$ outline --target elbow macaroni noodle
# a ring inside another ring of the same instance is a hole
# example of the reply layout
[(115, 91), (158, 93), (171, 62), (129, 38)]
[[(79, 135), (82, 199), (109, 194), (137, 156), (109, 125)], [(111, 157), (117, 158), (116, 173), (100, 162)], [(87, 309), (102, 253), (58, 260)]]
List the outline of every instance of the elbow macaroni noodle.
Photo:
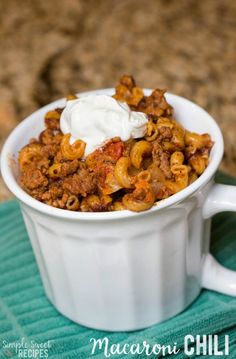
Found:
[(66, 134), (62, 137), (60, 148), (61, 146), (61, 151), (66, 160), (70, 160), (79, 159), (83, 157), (86, 145), (86, 143), (85, 142), (81, 140), (77, 140), (71, 145), (69, 141), (70, 141), (70, 134)]

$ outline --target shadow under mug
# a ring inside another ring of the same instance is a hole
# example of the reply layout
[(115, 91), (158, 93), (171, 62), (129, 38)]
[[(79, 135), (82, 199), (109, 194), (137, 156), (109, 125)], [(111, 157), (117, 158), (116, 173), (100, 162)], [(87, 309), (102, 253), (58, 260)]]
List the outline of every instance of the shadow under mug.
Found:
[[(230, 295), (236, 296), (236, 273), (221, 266), (211, 255), (209, 250), (211, 217), (220, 211), (236, 211), (236, 187), (227, 185), (215, 184), (213, 179), (223, 154), (223, 141), (221, 132), (212, 117), (196, 104), (178, 96), (167, 94), (167, 100), (174, 108), (175, 116), (184, 127), (191, 131), (210, 134), (215, 143), (211, 152), (210, 164), (199, 179), (182, 191), (162, 201), (146, 212), (136, 213), (125, 211), (101, 213), (86, 213), (72, 212), (51, 207), (34, 199), (24, 192), (17, 183), (17, 171), (12, 164), (11, 157), (16, 157), (19, 150), (33, 137), (37, 137), (44, 127), (43, 116), (48, 110), (65, 106), (65, 99), (54, 102), (35, 112), (16, 127), (7, 140), (2, 151), (1, 166), (2, 176), (9, 188), (19, 201), (26, 226), (38, 264), (46, 294), (49, 299), (60, 312), (72, 320), (83, 325), (97, 329), (112, 331), (127, 331), (141, 329), (168, 319), (182, 311), (196, 299), (203, 287)], [(115, 92), (112, 88), (88, 92), (111, 94)], [(148, 95), (151, 90), (144, 90)], [(84, 92), (81, 96), (89, 94)]]

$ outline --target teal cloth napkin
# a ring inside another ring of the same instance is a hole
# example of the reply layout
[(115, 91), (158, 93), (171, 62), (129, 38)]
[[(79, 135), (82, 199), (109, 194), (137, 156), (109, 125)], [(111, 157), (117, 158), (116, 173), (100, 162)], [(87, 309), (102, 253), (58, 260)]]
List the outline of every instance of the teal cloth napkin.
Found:
[[(174, 358), (188, 358), (183, 349), (184, 339), (185, 334), (197, 335), (210, 334), (218, 334), (219, 350), (224, 349), (225, 335), (229, 335), (229, 345), (230, 353), (227, 358), (236, 358), (236, 298), (231, 297), (209, 291), (203, 290), (198, 298), (186, 311), (167, 321), (144, 330), (130, 333), (108, 333), (85, 328), (70, 321), (58, 313), (45, 296), (37, 266), (17, 202), (14, 200), (0, 204), (0, 358), (18, 358), (22, 354), (14, 347), (14, 343), (24, 343), (24, 348), (28, 348), (24, 357), (30, 357), (29, 347), (35, 349), (35, 343), (46, 345), (45, 357), (56, 359), (65, 358), (65, 359), (76, 358), (82, 359), (93, 358), (100, 359), (105, 357), (104, 352), (97, 349), (93, 355), (91, 338), (109, 338), (109, 344), (142, 343), (144, 340), (151, 345), (158, 343), (164, 345), (177, 343), (177, 347), (181, 351), (176, 355), (170, 355)], [(216, 216), (213, 220), (212, 232), (211, 251), (218, 260), (230, 269), (236, 270), (236, 213), (223, 213)], [(219, 173), (216, 180), (230, 184), (236, 184), (236, 180)], [(110, 358), (147, 358), (147, 354), (137, 355), (116, 355), (110, 355)], [(152, 354), (149, 358), (158, 358), (162, 356)], [(219, 357), (214, 355), (210, 358)], [(199, 358), (203, 356), (195, 356)]]

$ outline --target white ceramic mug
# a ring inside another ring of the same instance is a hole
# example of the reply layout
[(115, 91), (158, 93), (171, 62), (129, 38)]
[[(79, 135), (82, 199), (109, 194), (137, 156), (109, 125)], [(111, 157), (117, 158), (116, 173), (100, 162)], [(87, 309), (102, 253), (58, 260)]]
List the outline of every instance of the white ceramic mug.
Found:
[[(2, 176), (10, 190), (19, 200), (26, 226), (37, 260), (46, 294), (58, 311), (77, 323), (93, 328), (112, 331), (124, 331), (140, 329), (158, 323), (179, 313), (195, 300), (203, 287), (231, 295), (236, 296), (236, 273), (221, 266), (209, 253), (209, 248), (211, 217), (218, 212), (236, 210), (236, 187), (216, 184), (213, 179), (223, 154), (223, 141), (221, 132), (213, 118), (197, 105), (183, 98), (167, 93), (167, 100), (174, 108), (176, 117), (187, 129), (200, 133), (209, 133), (215, 143), (211, 152), (210, 164), (199, 179), (182, 191), (160, 202), (148, 211), (137, 213), (126, 211), (99, 213), (84, 213), (67, 211), (51, 207), (34, 199), (24, 192), (17, 183), (17, 172), (12, 163), (11, 157), (16, 156), (19, 149), (33, 137), (37, 137), (44, 127), (43, 115), (49, 110), (66, 105), (64, 100), (59, 100), (37, 111), (20, 123), (10, 135), (3, 148), (1, 163)], [(113, 88), (90, 92), (114, 94)]]

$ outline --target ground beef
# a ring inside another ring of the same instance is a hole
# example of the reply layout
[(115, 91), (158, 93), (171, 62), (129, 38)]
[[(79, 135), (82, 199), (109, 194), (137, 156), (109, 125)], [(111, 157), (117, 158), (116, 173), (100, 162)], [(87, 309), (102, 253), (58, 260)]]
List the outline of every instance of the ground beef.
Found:
[(139, 103), (136, 110), (147, 113), (150, 116), (159, 117), (163, 116), (164, 117), (171, 117), (173, 112), (172, 108), (167, 102), (164, 95), (165, 94), (165, 90), (157, 89), (155, 89), (150, 96), (144, 96)]
[(169, 179), (173, 176), (172, 175), (170, 168), (170, 161), (169, 163), (170, 155), (166, 152), (164, 152), (161, 146), (158, 141), (155, 141), (153, 144), (153, 148), (152, 153), (153, 161), (162, 171), (167, 179)]
[(59, 145), (55, 144), (47, 144), (44, 146), (42, 146), (41, 151), (43, 157), (49, 158), (53, 158), (55, 156), (59, 149)]
[(84, 212), (105, 212), (110, 210), (111, 209), (112, 199), (110, 196), (104, 195), (100, 197), (96, 195), (91, 195), (83, 199), (81, 205), (81, 211)]
[(48, 191), (45, 192), (42, 196), (42, 200), (48, 201), (50, 200), (54, 200), (62, 197), (64, 192), (62, 188), (57, 184), (54, 183), (50, 185)]
[(62, 163), (62, 165), (60, 173), (61, 177), (66, 177), (68, 175), (72, 174), (76, 172), (80, 166), (80, 164), (79, 160), (76, 159), (71, 161)]
[(48, 180), (46, 176), (38, 169), (31, 166), (29, 166), (24, 172), (21, 177), (21, 183), (23, 187), (29, 189), (29, 190), (33, 190), (39, 188), (39, 187), (43, 187), (45, 188), (48, 184)]
[(86, 169), (82, 169), (77, 173), (67, 177), (63, 182), (62, 186), (64, 190), (69, 191), (71, 194), (80, 195), (84, 197), (88, 194), (94, 193), (95, 192), (97, 188), (95, 179), (94, 175), (87, 170)]
[(41, 133), (39, 137), (39, 141), (44, 145), (49, 145), (54, 144), (59, 145), (61, 141), (63, 135), (62, 134), (60, 131), (54, 131), (50, 129), (47, 129), (42, 132)]

